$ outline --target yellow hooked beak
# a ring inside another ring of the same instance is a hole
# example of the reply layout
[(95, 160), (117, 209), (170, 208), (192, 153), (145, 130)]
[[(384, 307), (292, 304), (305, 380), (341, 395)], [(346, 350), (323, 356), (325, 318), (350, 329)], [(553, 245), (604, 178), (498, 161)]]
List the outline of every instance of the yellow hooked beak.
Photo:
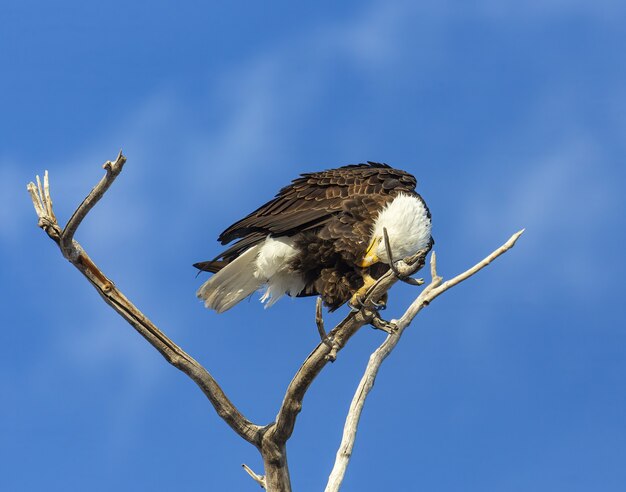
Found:
[(380, 261), (376, 253), (377, 247), (382, 239), (381, 237), (377, 237), (372, 240), (367, 248), (363, 258), (357, 265), (361, 267), (368, 267)]

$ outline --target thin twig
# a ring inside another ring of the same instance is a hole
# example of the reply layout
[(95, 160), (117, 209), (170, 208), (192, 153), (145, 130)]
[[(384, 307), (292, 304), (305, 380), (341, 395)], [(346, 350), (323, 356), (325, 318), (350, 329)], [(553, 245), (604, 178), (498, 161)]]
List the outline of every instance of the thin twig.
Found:
[(431, 256), (431, 281), (413, 302), (399, 320), (395, 324), (398, 330), (393, 335), (389, 335), (370, 357), (365, 371), (352, 400), (345, 423), (341, 443), (336, 455), (336, 459), (326, 487), (325, 492), (337, 492), (342, 484), (353, 449), (361, 413), (366, 399), (373, 386), (379, 369), (384, 359), (388, 356), (398, 343), (402, 334), (422, 308), (429, 305), (433, 300), (447, 290), (473, 275), (488, 265), (495, 259), (513, 247), (524, 230), (521, 230), (515, 234), (504, 244), (476, 265), (461, 274), (442, 284), (442, 278), (436, 273), (436, 256), (434, 251)]
[(57, 220), (53, 210), (53, 206), (51, 197), (49, 189), (49, 177), (48, 172), (46, 169), (44, 172), (44, 192), (43, 197), (46, 204), (46, 210), (48, 215), (53, 221)]
[(259, 484), (261, 488), (266, 489), (266, 483), (265, 476), (263, 475), (259, 475), (252, 470), (248, 465), (244, 464), (241, 465), (244, 469), (250, 476), (253, 480)]
[[(465, 280), (490, 264), (494, 260), (512, 248), (525, 230), (524, 228), (511, 236), (508, 241), (480, 262), (468, 270), (445, 282), (443, 284), (433, 291), (430, 297), (427, 301), (429, 303), (441, 294), (452, 287)], [(413, 313), (411, 310), (412, 305), (398, 322), (409, 324), (419, 311)]]
[(106, 171), (105, 175), (85, 198), (72, 215), (63, 230), (60, 246), (64, 254), (68, 259), (73, 252), (72, 243), (75, 233), (82, 221), (109, 188), (115, 179), (121, 172), (126, 161), (121, 149), (115, 161), (106, 161), (102, 166)]
[[(37, 215), (40, 218), (45, 215), (45, 213), (42, 208), (42, 203), (41, 199), (38, 194), (38, 189), (34, 183), (30, 182), (27, 186), (27, 190), (31, 196), (31, 199)], [(37, 181), (39, 178), (37, 175), (36, 177)]]

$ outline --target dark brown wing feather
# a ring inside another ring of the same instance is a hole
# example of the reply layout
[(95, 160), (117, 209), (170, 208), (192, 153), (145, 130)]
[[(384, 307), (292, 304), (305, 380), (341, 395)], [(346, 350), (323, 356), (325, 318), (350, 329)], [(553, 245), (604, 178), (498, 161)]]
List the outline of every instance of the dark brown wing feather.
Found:
[(290, 235), (320, 226), (342, 210), (344, 200), (350, 197), (386, 193), (390, 190), (398, 191), (414, 191), (416, 184), (415, 178), (406, 172), (394, 169), (385, 164), (368, 162), (367, 164), (350, 165), (335, 169), (320, 172), (303, 174), (289, 185), (280, 190), (276, 197), (247, 216), (229, 227), (217, 239), (224, 244), (255, 233), (278, 235)]
[[(354, 211), (362, 207), (351, 205), (350, 200), (375, 202), (367, 198), (379, 195), (389, 196), (402, 191), (413, 192), (416, 186), (416, 180), (411, 174), (380, 163), (369, 162), (365, 164), (357, 164), (319, 172), (303, 174), (289, 185), (281, 189), (276, 197), (226, 229), (217, 239), (224, 245), (236, 239), (240, 239), (213, 260), (194, 264), (198, 269), (215, 273), (247, 249), (263, 241), (268, 234), (275, 236), (285, 235), (290, 236), (300, 232), (319, 228), (341, 212), (347, 209)], [(354, 232), (351, 225), (346, 224), (345, 236), (349, 231)], [(336, 231), (338, 235), (337, 239), (341, 240), (341, 231)], [(371, 225), (363, 223), (363, 228)]]

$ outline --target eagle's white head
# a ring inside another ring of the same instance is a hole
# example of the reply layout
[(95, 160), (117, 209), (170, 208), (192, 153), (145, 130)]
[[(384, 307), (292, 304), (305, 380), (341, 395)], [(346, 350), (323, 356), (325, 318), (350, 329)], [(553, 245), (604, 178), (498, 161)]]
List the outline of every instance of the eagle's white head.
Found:
[(420, 197), (403, 193), (401, 193), (381, 210), (373, 226), (369, 244), (360, 266), (366, 267), (378, 262), (389, 263), (384, 240), (384, 231), (386, 227), (394, 260), (399, 260), (410, 256), (427, 246), (431, 239), (431, 222), (430, 215), (423, 201)]

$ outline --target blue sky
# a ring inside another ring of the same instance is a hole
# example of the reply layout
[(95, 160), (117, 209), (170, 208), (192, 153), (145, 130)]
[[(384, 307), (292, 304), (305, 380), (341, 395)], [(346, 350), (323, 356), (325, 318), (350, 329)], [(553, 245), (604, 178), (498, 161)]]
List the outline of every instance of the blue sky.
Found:
[[(0, 5), (0, 289), (3, 356), (0, 361), (1, 490), (253, 490), (256, 486), (239, 468), (243, 461), (260, 472), (260, 457), (216, 416), (202, 394), (110, 310), (39, 229), (24, 185), (48, 168), (57, 216), (65, 220), (103, 173), (99, 166), (123, 148), (129, 159), (123, 174), (82, 226), (76, 238), (116, 284), (166, 332), (211, 372), (247, 417), (262, 424), (272, 421), (290, 378), (317, 341), (313, 299), (283, 300), (267, 311), (254, 298), (221, 316), (204, 310), (193, 294), (200, 283), (190, 264), (212, 257), (220, 250), (215, 238), (225, 227), (262, 203), (297, 174), (371, 159), (412, 171), (432, 211), (440, 273), (448, 278), (472, 265), (523, 226), (527, 230), (517, 246), (485, 271), (441, 297), (418, 317), (386, 364), (366, 406), (344, 490), (617, 491), (626, 483), (626, 314), (623, 301), (626, 126), (626, 9), (621, 1), (543, 1), (515, 2), (486, 0), (477, 2), (318, 2), (306, 6), (290, 2), (16, 2)], [(383, 334), (364, 328), (310, 389), (288, 450), (295, 491), (322, 490), (334, 459), (347, 407), (370, 352), (383, 340)], [(386, 315), (397, 318), (417, 292), (405, 285), (394, 287)]]

